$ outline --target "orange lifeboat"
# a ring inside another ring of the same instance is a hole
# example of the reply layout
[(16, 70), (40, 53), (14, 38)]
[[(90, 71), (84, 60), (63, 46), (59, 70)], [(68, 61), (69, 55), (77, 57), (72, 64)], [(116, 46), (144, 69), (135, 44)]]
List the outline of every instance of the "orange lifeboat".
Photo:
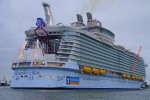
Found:
[(131, 76), (128, 74), (125, 76), (129, 79)]
[(103, 75), (106, 74), (106, 70), (101, 69), (100, 68), (99, 73)]
[(92, 68), (92, 73), (95, 74), (99, 74), (99, 69), (95, 68)]
[(143, 79), (144, 78), (140, 77), (140, 81), (143, 81)]
[(130, 77), (134, 80), (136, 79), (136, 76), (134, 76)]
[(82, 73), (86, 72), (89, 73), (91, 72), (91, 68), (87, 66), (84, 66), (82, 69)]
[(127, 78), (127, 75), (126, 74), (122, 74), (122, 78)]

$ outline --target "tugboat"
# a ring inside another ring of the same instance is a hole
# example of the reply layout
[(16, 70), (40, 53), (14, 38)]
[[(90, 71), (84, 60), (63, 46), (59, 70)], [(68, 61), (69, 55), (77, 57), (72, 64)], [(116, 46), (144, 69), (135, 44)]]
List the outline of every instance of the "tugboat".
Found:
[(5, 77), (4, 75), (4, 77), (1, 81), (0, 79), (0, 86), (6, 86), (7, 85), (7, 81)]

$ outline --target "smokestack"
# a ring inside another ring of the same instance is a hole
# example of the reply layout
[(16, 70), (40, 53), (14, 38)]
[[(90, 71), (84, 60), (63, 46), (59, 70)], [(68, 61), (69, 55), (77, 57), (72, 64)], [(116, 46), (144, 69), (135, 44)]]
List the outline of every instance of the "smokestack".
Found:
[(45, 12), (46, 20), (47, 24), (45, 25), (49, 26), (53, 26), (54, 25), (54, 21), (53, 16), (50, 9), (50, 5), (46, 3), (43, 3), (43, 5)]
[(88, 20), (92, 20), (92, 14), (88, 12), (87, 13), (87, 18)]
[(83, 19), (81, 15), (79, 14), (77, 14), (77, 21), (79, 22), (83, 22)]

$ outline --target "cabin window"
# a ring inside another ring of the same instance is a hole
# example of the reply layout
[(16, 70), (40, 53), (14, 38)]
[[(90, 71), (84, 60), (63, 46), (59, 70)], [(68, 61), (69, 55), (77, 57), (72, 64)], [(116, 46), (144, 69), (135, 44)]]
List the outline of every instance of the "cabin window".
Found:
[(53, 32), (53, 34), (56, 34), (56, 32)]
[(33, 65), (45, 65), (45, 62), (33, 62)]
[(23, 66), (22, 67), (26, 66), (30, 66), (31, 64), (31, 62), (21, 62), (17, 65), (19, 66)]
[(52, 34), (52, 32), (49, 32), (49, 34)]

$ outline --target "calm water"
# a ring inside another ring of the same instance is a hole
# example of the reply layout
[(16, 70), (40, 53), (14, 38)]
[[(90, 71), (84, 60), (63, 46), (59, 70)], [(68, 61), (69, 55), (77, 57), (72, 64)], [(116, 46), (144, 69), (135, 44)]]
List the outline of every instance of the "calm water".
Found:
[(82, 90), (43, 90), (21, 89), (12, 89), (8, 87), (0, 87), (0, 100), (150, 100), (150, 87), (149, 89), (137, 90), (130, 90), (126, 91), (116, 90)]

